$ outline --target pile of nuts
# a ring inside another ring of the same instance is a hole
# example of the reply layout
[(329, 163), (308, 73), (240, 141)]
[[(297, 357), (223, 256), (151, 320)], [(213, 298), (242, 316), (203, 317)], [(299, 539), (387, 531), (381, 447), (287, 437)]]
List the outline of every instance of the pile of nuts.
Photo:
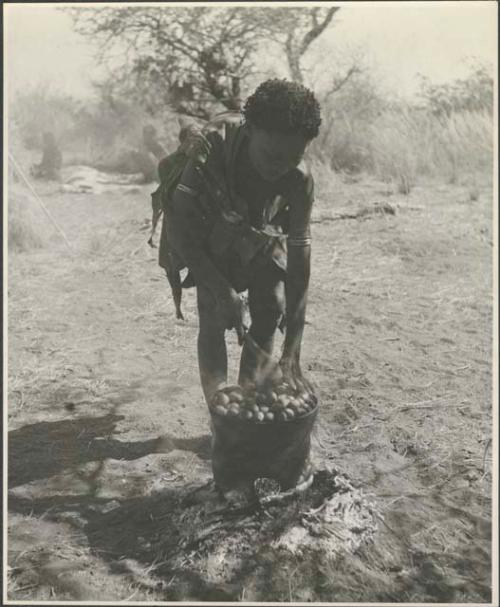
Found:
[(283, 382), (279, 384), (257, 388), (253, 385), (243, 388), (239, 386), (229, 386), (216, 392), (210, 404), (211, 412), (221, 416), (236, 417), (240, 419), (252, 422), (280, 422), (289, 421), (305, 415), (314, 409), (317, 404), (317, 399), (314, 394), (303, 389), (292, 389), (289, 384)]

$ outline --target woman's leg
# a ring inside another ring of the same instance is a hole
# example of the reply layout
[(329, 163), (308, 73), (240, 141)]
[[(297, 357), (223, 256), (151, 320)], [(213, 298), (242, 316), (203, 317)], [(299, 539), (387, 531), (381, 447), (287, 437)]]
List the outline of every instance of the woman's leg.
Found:
[(271, 358), (274, 341), (274, 336), (285, 309), (284, 274), (271, 262), (256, 273), (249, 286), (249, 305), (251, 320), (251, 325), (249, 331), (252, 341), (244, 344), (240, 363), (239, 384), (249, 381), (259, 383), (272, 371)]
[(225, 340), (225, 330), (217, 314), (215, 299), (205, 287), (197, 286), (197, 299), (199, 318), (198, 351), (198, 359), (201, 384), (207, 404), (219, 388), (227, 383), (227, 354)]

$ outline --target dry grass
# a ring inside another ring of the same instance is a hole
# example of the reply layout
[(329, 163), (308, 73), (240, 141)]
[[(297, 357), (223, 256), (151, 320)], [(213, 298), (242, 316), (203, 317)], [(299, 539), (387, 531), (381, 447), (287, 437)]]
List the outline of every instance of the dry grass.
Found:
[(107, 234), (97, 233), (93, 233), (90, 237), (88, 244), (88, 249), (89, 253), (98, 255), (102, 253), (102, 252), (106, 250), (109, 244), (109, 238)]
[(47, 226), (47, 222), (40, 211), (36, 206), (37, 203), (26, 194), (11, 187), (9, 198), (8, 227), (8, 244), (9, 252), (22, 252), (44, 247), (47, 241), (49, 228)]
[(313, 147), (313, 154), (319, 160), (336, 168), (355, 172), (364, 171), (386, 182), (393, 183), (401, 194), (408, 194), (422, 177), (429, 177), (453, 184), (473, 181), (470, 190), (470, 200), (477, 200), (477, 187), (473, 187), (479, 174), (490, 174), (493, 160), (493, 129), (492, 116), (484, 112), (462, 112), (439, 118), (427, 112), (406, 108), (386, 111), (370, 122), (362, 121), (351, 122), (348, 116), (335, 124), (330, 137), (318, 141)]

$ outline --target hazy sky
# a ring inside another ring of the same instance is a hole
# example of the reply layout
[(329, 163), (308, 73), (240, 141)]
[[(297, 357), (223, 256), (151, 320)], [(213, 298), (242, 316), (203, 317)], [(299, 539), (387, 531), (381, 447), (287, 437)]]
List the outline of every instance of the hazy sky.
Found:
[[(362, 48), (366, 57), (387, 84), (404, 96), (415, 90), (417, 72), (423, 73), (436, 82), (463, 75), (467, 58), (476, 57), (493, 65), (495, 61), (497, 32), (496, 2), (401, 2), (389, 3), (374, 2), (356, 2), (345, 4), (334, 19), (334, 26), (317, 41), (317, 50), (333, 58), (351, 53), (351, 49)], [(70, 18), (49, 4), (4, 4), (4, 22), (8, 88), (12, 90), (41, 82), (49, 82), (59, 89), (78, 95), (88, 92), (90, 79), (97, 74), (92, 57), (92, 47), (72, 31)]]

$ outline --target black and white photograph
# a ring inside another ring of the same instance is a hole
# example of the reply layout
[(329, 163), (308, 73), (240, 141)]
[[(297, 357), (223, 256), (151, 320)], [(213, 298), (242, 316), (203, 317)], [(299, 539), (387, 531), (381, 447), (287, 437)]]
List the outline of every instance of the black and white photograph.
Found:
[(7, 2), (3, 4), (3, 448), (3, 537), (2, 604), (13, 605), (469, 605), (499, 606), (498, 579), (498, 4), (493, 1), (396, 1), (316, 2)]

